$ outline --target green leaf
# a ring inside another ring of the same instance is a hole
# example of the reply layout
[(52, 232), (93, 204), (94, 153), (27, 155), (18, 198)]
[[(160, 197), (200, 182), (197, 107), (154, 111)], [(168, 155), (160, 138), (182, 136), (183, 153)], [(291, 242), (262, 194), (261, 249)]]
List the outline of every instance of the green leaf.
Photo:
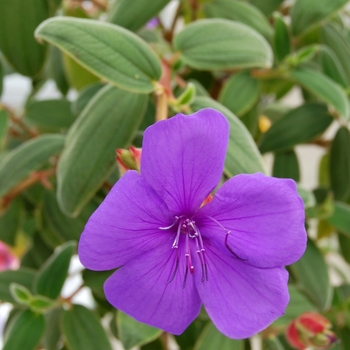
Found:
[(17, 283), (11, 283), (10, 286), (10, 292), (12, 296), (17, 302), (21, 304), (25, 304), (25, 305), (29, 303), (32, 297), (32, 295), (30, 291), (25, 287)]
[(112, 276), (110, 275), (116, 270), (104, 271), (94, 271), (86, 269), (82, 272), (82, 277), (84, 281), (84, 286), (89, 287), (94, 294), (95, 295), (102, 299), (105, 298), (103, 287), (104, 284), (108, 277)]
[(318, 178), (319, 186), (323, 187), (328, 188), (330, 187), (330, 183), (329, 164), (329, 160), (330, 156), (328, 152), (321, 157), (321, 159), (319, 165), (319, 171)]
[(253, 106), (258, 100), (260, 96), (259, 82), (255, 78), (251, 76), (249, 72), (241, 72), (237, 74), (230, 77), (225, 83), (220, 93), (218, 101), (232, 112), (239, 117), (240, 117), (250, 110)]
[(132, 7), (129, 0), (116, 0), (113, 4), (109, 11), (107, 19), (110, 22), (130, 30), (132, 31), (136, 31), (159, 13), (171, 0), (133, 0)]
[(0, 197), (4, 195), (8, 192), (31, 173), (39, 169), (53, 156), (60, 152), (63, 147), (64, 139), (64, 135), (52, 134), (50, 135), (43, 135), (30, 140), (10, 151), (5, 155), (0, 164)]
[[(0, 152), (5, 142), (5, 137), (6, 137), (9, 125), (9, 119), (7, 111), (3, 110), (0, 109)], [(0, 81), (2, 78), (0, 74), (0, 76)]]
[(311, 304), (309, 300), (294, 286), (290, 285), (288, 289), (290, 294), (290, 301), (285, 312), (283, 316), (279, 318), (273, 323), (273, 327), (286, 326), (293, 320), (300, 315), (305, 312), (310, 311), (316, 311), (315, 307)]
[(67, 79), (65, 75), (63, 64), (63, 55), (61, 51), (57, 47), (50, 45), (49, 52), (47, 67), (47, 75), (55, 81), (57, 87), (62, 94), (66, 95), (69, 89), (69, 85)]
[(214, 0), (211, 2), (205, 3), (203, 10), (207, 17), (214, 18), (222, 18), (243, 23), (257, 31), (267, 39), (270, 40), (273, 34), (273, 30), (266, 17), (259, 9), (252, 5), (248, 3), (240, 1), (224, 0)]
[(282, 16), (278, 13), (277, 12), (274, 16), (275, 24), (274, 47), (275, 54), (278, 61), (282, 61), (286, 56), (290, 54), (291, 50), (291, 47), (290, 36), (288, 28)]
[(35, 296), (30, 300), (29, 305), (30, 309), (35, 312), (42, 313), (44, 313), (56, 306), (56, 302), (55, 301), (50, 299), (43, 296), (37, 295), (39, 296)]
[(125, 349), (128, 350), (136, 346), (140, 346), (148, 343), (154, 340), (160, 336), (163, 330), (158, 329), (137, 321), (135, 319), (120, 311), (119, 311), (117, 315), (117, 321), (118, 331), (119, 337)]
[(62, 308), (55, 308), (49, 312), (45, 315), (45, 319), (47, 327), (43, 338), (43, 344), (45, 349), (48, 350), (58, 350), (59, 348), (58, 344), (60, 340), (61, 334), (60, 327), (63, 310)]
[(340, 61), (331, 48), (330, 48), (325, 45), (320, 46), (319, 56), (318, 54), (320, 64), (322, 67), (323, 73), (331, 79), (340, 85), (345, 89), (349, 85), (346, 73), (342, 66)]
[(57, 17), (43, 22), (37, 29), (35, 33), (37, 38), (45, 40), (58, 47), (84, 67), (101, 78), (123, 89), (136, 92), (147, 93), (154, 91), (154, 81), (157, 81), (161, 75), (161, 65), (159, 60), (147, 44), (134, 34), (120, 27), (98, 21), (65, 17)]
[(229, 177), (242, 173), (246, 173), (265, 172), (264, 163), (262, 158), (251, 135), (239, 119), (224, 106), (210, 98), (204, 97), (196, 97), (191, 106), (194, 111), (197, 111), (203, 108), (213, 108), (224, 114), (230, 123), (230, 134), (228, 148), (225, 165), (225, 172)]
[(250, 0), (249, 2), (251, 3), (258, 8), (267, 16), (269, 16), (273, 11), (277, 10), (279, 6), (283, 1), (284, 0), (263, 0), (265, 1), (257, 0)]
[(334, 107), (338, 112), (342, 116), (347, 119), (349, 118), (350, 109), (348, 100), (346, 95), (342, 88), (338, 84), (322, 73), (309, 68), (304, 67), (300, 67), (291, 70), (291, 75), (295, 80), (312, 93), (316, 96)]
[(300, 288), (320, 311), (325, 310), (329, 307), (332, 299), (333, 290), (330, 284), (328, 273), (328, 268), (321, 253), (313, 242), (309, 239), (306, 251), (302, 258), (297, 262), (290, 266), (290, 268), (297, 281)]
[(347, 0), (331, 0), (333, 1), (325, 0), (296, 0), (291, 12), (292, 25), (293, 33), (297, 36), (303, 33), (318, 24), (323, 20), (331, 16), (343, 7), (347, 2)]
[(317, 136), (323, 133), (332, 122), (333, 118), (329, 114), (325, 106), (317, 103), (309, 103), (292, 110), (272, 125), (270, 129), (262, 135), (259, 148), (262, 153), (273, 151), (282, 151), (287, 150), (300, 143), (304, 143), (311, 140)]
[(335, 201), (334, 204), (333, 208), (334, 210), (332, 214), (327, 220), (329, 223), (342, 233), (346, 235), (349, 239), (350, 237), (350, 205), (345, 203)]
[(265, 39), (258, 33), (246, 25), (228, 20), (220, 19), (208, 19), (197, 21), (186, 26), (180, 33), (175, 36), (174, 43), (175, 50), (181, 51), (183, 61), (191, 67), (200, 70), (219, 70), (232, 69), (255, 68), (267, 68), (272, 66), (273, 56), (271, 48)]
[(204, 329), (200, 335), (194, 347), (194, 350), (219, 350), (217, 349), (224, 350), (244, 350), (244, 341), (240, 340), (235, 340), (228, 338), (218, 331), (214, 325), (210, 322)]
[(275, 154), (273, 166), (273, 176), (280, 178), (290, 178), (298, 182), (300, 181), (300, 175), (298, 159), (296, 153), (292, 149), (287, 151)]
[(17, 303), (12, 296), (10, 290), (10, 286), (12, 283), (16, 283), (28, 289), (28, 290), (32, 290), (32, 282), (34, 278), (35, 274), (34, 270), (26, 268), (21, 268), (17, 270), (8, 270), (0, 272), (0, 300), (4, 302)]
[(71, 240), (78, 240), (88, 219), (96, 208), (97, 208), (97, 204), (90, 202), (85, 206), (80, 215), (76, 218), (72, 218), (68, 217), (62, 213), (58, 206), (55, 194), (51, 192), (46, 192), (43, 203), (42, 214), (43, 221), (44, 225), (48, 227), (54, 234), (61, 243)]
[(346, 262), (349, 264), (350, 264), (350, 239), (348, 235), (344, 235), (340, 233), (338, 235), (339, 246), (341, 254)]
[(330, 152), (329, 167), (331, 188), (333, 191), (335, 199), (345, 201), (349, 198), (350, 194), (350, 134), (349, 130), (345, 127), (341, 127), (337, 132), (331, 146)]
[(67, 100), (61, 99), (63, 100), (50, 100), (32, 101), (28, 103), (26, 109), (25, 118), (28, 122), (32, 123), (41, 129), (45, 131), (55, 130), (56, 131), (63, 129), (68, 129), (74, 121), (75, 117), (71, 112), (71, 103)]
[(15, 245), (16, 235), (20, 227), (21, 223), (22, 212), (21, 201), (17, 198), (11, 202), (9, 206), (5, 210), (0, 213), (0, 240), (4, 242), (9, 245), (13, 246)]
[(23, 2), (22, 0), (13, 0), (9, 1), (0, 1), (0, 49), (6, 58), (14, 68), (15, 70), (24, 75), (31, 76), (37, 75), (42, 70), (46, 55), (46, 47), (36, 42), (33, 35), (36, 27), (49, 16), (46, 0), (27, 0)]
[(35, 292), (41, 295), (45, 296), (54, 300), (59, 296), (67, 275), (70, 262), (72, 256), (75, 251), (76, 247), (76, 242), (67, 242), (55, 250), (53, 255), (43, 264), (38, 272), (34, 281), (34, 288)]
[(36, 314), (29, 310), (27, 310), (22, 312), (13, 320), (5, 341), (4, 345), (3, 350), (35, 350), (37, 347), (44, 332), (45, 328), (45, 322), (44, 317), (40, 314)]
[(309, 190), (307, 190), (299, 185), (298, 183), (297, 186), (298, 193), (302, 200), (303, 200), (305, 209), (311, 208), (315, 207), (316, 203), (316, 199), (314, 193)]
[(109, 85), (105, 87), (98, 92), (80, 115), (69, 131), (65, 147), (58, 164), (58, 185), (57, 194), (58, 202), (62, 211), (71, 216), (77, 216), (85, 205), (94, 195), (108, 177), (115, 165), (115, 150), (119, 148), (126, 148), (133, 138), (134, 134), (141, 122), (147, 105), (148, 96), (128, 92)]
[(320, 35), (320, 41), (331, 49), (339, 60), (342, 67), (345, 72), (345, 78), (348, 83), (350, 80), (350, 67), (349, 63), (350, 57), (350, 43), (346, 36), (341, 33), (337, 28), (332, 25), (326, 25), (321, 28)]
[(61, 324), (63, 333), (67, 341), (67, 346), (69, 350), (95, 350), (99, 349), (108, 350), (112, 350), (112, 349), (106, 334), (98, 318), (88, 309), (81, 305), (74, 305), (71, 309), (64, 311)]

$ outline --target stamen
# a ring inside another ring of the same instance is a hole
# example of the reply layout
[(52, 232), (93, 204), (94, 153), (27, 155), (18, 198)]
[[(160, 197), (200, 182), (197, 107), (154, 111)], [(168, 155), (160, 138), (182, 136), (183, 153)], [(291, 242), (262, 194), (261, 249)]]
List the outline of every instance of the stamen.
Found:
[(179, 216), (175, 216), (175, 220), (174, 221), (170, 226), (164, 227), (158, 227), (158, 229), (163, 230), (167, 230), (175, 226), (178, 221), (182, 216), (178, 217)]
[(226, 232), (225, 241), (225, 245), (228, 250), (238, 259), (242, 261), (248, 261), (248, 258), (245, 259), (240, 257), (237, 253), (234, 252), (232, 248), (228, 245), (228, 237), (231, 232), (231, 231), (226, 229), (222, 224), (217, 221), (217, 220), (210, 216), (205, 216), (214, 222), (221, 228)]
[(170, 278), (166, 283), (167, 284), (171, 283), (174, 279), (176, 275), (178, 269), (179, 261), (178, 256), (176, 256), (175, 268)]

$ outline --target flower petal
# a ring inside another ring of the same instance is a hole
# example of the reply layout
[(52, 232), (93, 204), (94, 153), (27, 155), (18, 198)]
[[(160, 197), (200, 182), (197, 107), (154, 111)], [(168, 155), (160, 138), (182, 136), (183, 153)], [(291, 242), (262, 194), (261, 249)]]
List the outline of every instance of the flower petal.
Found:
[(212, 109), (205, 109), (188, 116), (179, 114), (168, 120), (158, 122), (147, 129), (144, 134), (141, 164), (141, 174), (167, 204), (170, 210), (178, 214), (191, 215), (198, 210), (202, 202), (217, 185), (222, 174), (228, 142), (229, 126), (227, 119), (220, 113)]
[(306, 239), (304, 205), (296, 190), (296, 186), (293, 180), (272, 178), (259, 173), (252, 175), (239, 175), (226, 182), (216, 193), (213, 200), (202, 208), (196, 220), (203, 236), (213, 242), (225, 253), (231, 254), (225, 245), (226, 231), (207, 216), (213, 218), (227, 230), (231, 231), (228, 237), (228, 244), (234, 253), (243, 260), (254, 266), (272, 268), (291, 264), (298, 260), (304, 252), (306, 247)]
[[(208, 267), (208, 282), (201, 282), (200, 274), (195, 275), (195, 281), (198, 292), (206, 310), (215, 325), (222, 333), (231, 338), (238, 339), (247, 338), (266, 328), (270, 324), (277, 318), (282, 316), (289, 301), (289, 297), (287, 285), (288, 279), (288, 272), (283, 268), (263, 269), (254, 267), (232, 257), (224, 254), (219, 250), (207, 243), (206, 248)], [(197, 258), (193, 263), (198, 264)], [(199, 270), (199, 266), (195, 266), (195, 269)]]
[(182, 287), (185, 268), (184, 249), (179, 246), (179, 265), (174, 279), (169, 283), (174, 272), (176, 261), (176, 250), (163, 244), (163, 246), (143, 254), (139, 257), (134, 259), (118, 270), (113, 275), (107, 279), (104, 288), (107, 299), (112, 305), (140, 321), (174, 334), (181, 334), (198, 315), (201, 307), (201, 302), (197, 293), (192, 276), (188, 276), (185, 289)]
[(80, 239), (78, 252), (80, 260), (85, 267), (94, 270), (108, 270), (121, 266), (134, 257), (157, 246), (163, 242), (168, 242), (171, 247), (173, 237), (170, 233), (159, 230), (159, 227), (167, 226), (172, 223), (174, 219), (163, 201), (140, 175), (135, 171), (128, 171), (113, 187), (103, 202), (90, 218)]

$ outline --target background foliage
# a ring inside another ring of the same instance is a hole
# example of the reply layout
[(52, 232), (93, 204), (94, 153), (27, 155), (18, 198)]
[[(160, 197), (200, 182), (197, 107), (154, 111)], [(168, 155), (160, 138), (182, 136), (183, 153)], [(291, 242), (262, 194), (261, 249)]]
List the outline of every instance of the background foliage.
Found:
[[(175, 17), (167, 27), (157, 16), (170, 0), (117, 0), (109, 3), (105, 0), (78, 1), (72, 0), (0, 0), (0, 94), (2, 89), (2, 78), (15, 71), (32, 79), (32, 88), (22, 112), (14, 111), (4, 104), (0, 104), (0, 240), (9, 245), (21, 261), (19, 270), (7, 270), (0, 273), (0, 300), (14, 304), (4, 331), (4, 349), (91, 350), (112, 348), (110, 340), (114, 337), (120, 340), (126, 350), (138, 345), (145, 349), (166, 349), (171, 336), (134, 320), (110, 306), (104, 297), (102, 285), (111, 272), (82, 271), (82, 284), (70, 297), (61, 297), (61, 290), (68, 276), (69, 264), (86, 221), (120, 175), (115, 160), (115, 149), (141, 145), (143, 130), (156, 121), (180, 112), (189, 113), (207, 107), (213, 107), (225, 114), (232, 126), (225, 168), (226, 178), (241, 173), (266, 172), (262, 154), (273, 153), (273, 176), (300, 180), (299, 164), (295, 146), (306, 143), (319, 146), (326, 152), (319, 165), (319, 185), (311, 191), (299, 188), (304, 201), (310, 237), (306, 253), (300, 261), (289, 267), (291, 302), (285, 314), (261, 334), (264, 349), (290, 350), (283, 334), (290, 321), (305, 311), (318, 311), (330, 319), (340, 341), (334, 348), (347, 350), (350, 343), (350, 277), (348, 273), (350, 260), (350, 134), (349, 130), (350, 56), (350, 19), (345, 0), (249, 0), (182, 0), (176, 3)], [(217, 331), (203, 312), (181, 336), (171, 337), (183, 349), (250, 349), (250, 342), (227, 339)], [(37, 96), (48, 79), (53, 79), (62, 95), (61, 99), (41, 100)], [(91, 290), (94, 301), (93, 310), (74, 303), (74, 295), (85, 287)], [(291, 109), (282, 100), (295, 86), (301, 90), (303, 100), (300, 106)], [(331, 124), (336, 133), (331, 140), (323, 135)], [(336, 285), (330, 285), (329, 270), (338, 277)], [(77, 90), (76, 98), (67, 99), (67, 92)], [(159, 20), (153, 27), (149, 21), (155, 18)]]

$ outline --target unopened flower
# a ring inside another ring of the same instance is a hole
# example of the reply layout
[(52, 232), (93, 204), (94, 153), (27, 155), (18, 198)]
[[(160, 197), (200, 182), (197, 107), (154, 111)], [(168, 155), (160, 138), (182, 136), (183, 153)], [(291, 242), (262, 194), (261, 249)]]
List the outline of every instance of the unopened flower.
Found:
[(124, 175), (126, 171), (131, 170), (135, 170), (139, 172), (140, 170), (141, 152), (143, 151), (139, 148), (137, 148), (132, 146), (128, 149), (130, 150), (122, 149), (117, 149), (116, 152), (116, 158), (119, 171), (121, 175)]
[(12, 269), (17, 269), (19, 266), (19, 259), (13, 254), (8, 246), (4, 243), (0, 241), (0, 271), (2, 271)]
[(306, 312), (298, 317), (290, 323), (287, 330), (286, 335), (289, 342), (295, 349), (303, 350), (310, 346), (311, 346), (315, 349), (327, 349), (337, 341), (337, 337), (331, 330), (332, 325), (328, 319), (317, 313), (313, 312)]
[(229, 124), (222, 114), (212, 109), (204, 109), (190, 116), (178, 115), (168, 120), (158, 122), (147, 129), (144, 133), (140, 174), (135, 171), (129, 171), (117, 182), (101, 205), (90, 218), (81, 237), (79, 245), (79, 256), (84, 266), (93, 270), (107, 270), (120, 267), (105, 283), (104, 288), (107, 299), (114, 306), (140, 321), (178, 335), (198, 316), (202, 304), (218, 329), (228, 337), (245, 338), (257, 333), (283, 314), (289, 299), (287, 286), (288, 274), (283, 266), (290, 264), (299, 259), (305, 250), (306, 240), (303, 203), (297, 193), (294, 181), (269, 177), (261, 174), (235, 176), (218, 189), (211, 201), (203, 206), (203, 202), (218, 184), (221, 179), (228, 142)]

